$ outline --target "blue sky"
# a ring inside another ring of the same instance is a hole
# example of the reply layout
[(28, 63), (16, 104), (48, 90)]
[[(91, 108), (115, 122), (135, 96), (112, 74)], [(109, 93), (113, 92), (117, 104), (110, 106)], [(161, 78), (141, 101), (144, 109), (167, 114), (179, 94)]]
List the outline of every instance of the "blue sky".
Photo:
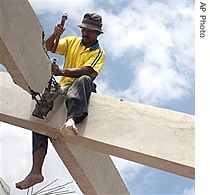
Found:
[[(103, 26), (104, 34), (99, 37), (100, 44), (107, 53), (107, 60), (103, 69), (96, 81), (98, 85), (98, 93), (113, 96), (124, 99), (178, 111), (194, 115), (195, 111), (195, 18), (195, 2), (190, 0), (181, 1), (179, 0), (157, 1), (143, 0), (74, 0), (53, 1), (29, 0), (45, 31), (46, 36), (53, 32), (54, 25), (60, 21), (61, 16), (64, 11), (68, 12), (69, 18), (65, 24), (66, 30), (63, 36), (70, 35), (76, 35), (80, 36), (80, 30), (76, 25), (80, 23), (85, 12), (96, 12), (103, 16)], [(191, 195), (195, 193), (195, 181), (190, 179), (165, 172), (135, 163), (113, 157), (115, 163), (131, 194), (168, 194)], [(29, 171), (31, 164), (31, 132), (14, 127), (5, 123), (1, 138), (2, 144), (3, 170), (1, 175), (11, 187), (14, 194), (26, 194), (26, 192), (18, 191), (13, 188), (14, 183), (22, 179)], [(46, 178), (45, 184), (40, 184), (37, 188), (48, 183), (58, 177), (60, 183), (64, 183), (71, 178), (57, 155), (50, 144), (50, 150), (46, 159), (43, 171)], [(59, 66), (63, 64), (63, 58), (50, 54), (50, 57), (57, 57)], [(17, 154), (16, 162), (12, 161), (10, 154)], [(72, 189), (80, 193), (74, 182)], [(55, 167), (58, 169), (60, 174), (54, 172)], [(16, 146), (12, 148), (8, 148), (11, 143)], [(18, 137), (19, 141), (13, 142), (13, 140)], [(20, 170), (14, 169), (14, 166), (18, 166)], [(52, 159), (54, 162), (52, 166)]]

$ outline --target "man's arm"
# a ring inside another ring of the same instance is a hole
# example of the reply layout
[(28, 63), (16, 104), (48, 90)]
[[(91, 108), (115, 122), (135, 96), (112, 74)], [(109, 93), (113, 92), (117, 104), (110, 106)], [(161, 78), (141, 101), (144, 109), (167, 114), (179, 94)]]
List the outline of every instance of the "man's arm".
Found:
[(55, 33), (52, 34), (48, 37), (47, 38), (45, 41), (47, 51), (49, 51), (53, 48), (54, 42), (54, 41), (56, 37), (54, 34)]
[(78, 78), (83, 75), (89, 75), (89, 76), (94, 72), (95, 72), (92, 67), (88, 66), (83, 67), (79, 68), (66, 69), (62, 69), (56, 64), (52, 64), (52, 69), (53, 75), (58, 76), (63, 76), (67, 77)]
[(45, 42), (47, 51), (51, 51), (54, 45), (55, 40), (58, 35), (60, 37), (63, 33), (65, 30), (65, 28), (60, 25), (62, 24), (57, 24), (54, 29), (54, 30), (53, 34), (52, 34), (46, 38)]

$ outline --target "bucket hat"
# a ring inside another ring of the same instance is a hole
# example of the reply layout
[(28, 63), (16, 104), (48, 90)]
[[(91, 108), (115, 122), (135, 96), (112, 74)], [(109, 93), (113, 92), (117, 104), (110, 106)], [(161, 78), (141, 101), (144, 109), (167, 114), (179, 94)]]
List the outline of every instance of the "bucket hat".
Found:
[(99, 31), (101, 33), (103, 33), (102, 28), (102, 17), (96, 13), (86, 13), (84, 16), (83, 21), (82, 19), (82, 24), (77, 25), (78, 27), (83, 28), (87, 28), (87, 29)]

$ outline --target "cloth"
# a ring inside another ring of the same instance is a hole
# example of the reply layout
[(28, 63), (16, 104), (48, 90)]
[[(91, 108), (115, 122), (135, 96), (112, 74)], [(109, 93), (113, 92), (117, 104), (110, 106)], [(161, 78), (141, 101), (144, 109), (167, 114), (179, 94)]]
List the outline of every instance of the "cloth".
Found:
[(95, 86), (89, 76), (84, 75), (77, 79), (72, 83), (70, 85), (67, 92), (66, 98), (67, 118), (67, 119), (75, 117), (77, 118), (75, 122), (76, 124), (80, 122), (87, 116), (88, 112), (88, 105), (91, 92), (96, 92)]
[[(69, 36), (59, 40), (59, 42), (58, 46), (56, 50), (56, 53), (61, 55), (65, 55), (65, 58), (64, 69), (75, 68), (80, 68), (85, 66), (89, 66), (93, 68), (96, 73), (94, 73), (90, 76), (95, 77), (99, 74), (103, 67), (106, 57), (106, 55), (103, 49), (99, 44), (98, 41), (96, 44), (89, 48), (85, 48), (83, 44), (82, 39), (81, 37), (73, 36)], [(62, 76), (60, 82), (58, 83), (62, 86), (66, 86), (73, 82), (76, 78), (66, 77)]]
[(48, 143), (48, 137), (44, 135), (34, 132), (32, 132), (32, 153), (33, 153), (38, 149), (42, 147), (43, 147), (45, 151), (45, 155), (47, 153)]
[(98, 31), (101, 33), (103, 33), (102, 28), (102, 17), (96, 13), (86, 13), (84, 16), (83, 21), (82, 19), (82, 24), (78, 25), (80, 28), (85, 28)]

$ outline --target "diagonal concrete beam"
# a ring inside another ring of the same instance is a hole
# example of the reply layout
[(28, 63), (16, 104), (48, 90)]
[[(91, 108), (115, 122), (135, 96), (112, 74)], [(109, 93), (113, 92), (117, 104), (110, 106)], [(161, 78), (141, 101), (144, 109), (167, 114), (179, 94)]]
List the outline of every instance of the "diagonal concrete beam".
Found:
[[(51, 64), (50, 60), (44, 50), (42, 45), (43, 39), (43, 33), (44, 31), (38, 19), (30, 5), (27, 0), (0, 0), (0, 16), (1, 20), (0, 31), (0, 63), (3, 64), (12, 77), (15, 83), (20, 86), (25, 90), (29, 92), (29, 87), (36, 92), (42, 92), (42, 91), (51, 77)], [(40, 70), (45, 73), (45, 77), (36, 70)]]
[(90, 195), (99, 194), (117, 194), (121, 195), (129, 194), (125, 185), (120, 176), (110, 157), (110, 156), (103, 153), (96, 152), (73, 144), (68, 143), (68, 144), (64, 141), (58, 141), (51, 139), (52, 143), (60, 157), (63, 161), (69, 171), (78, 183), (78, 185), (84, 194), (92, 194)]
[[(31, 116), (31, 109), (34, 105), (29, 94), (21, 88), (14, 84), (11, 78), (8, 73), (0, 72), (0, 89), (3, 91), (0, 95), (0, 121), (1, 121), (28, 129), (33, 130), (51, 137), (51, 141), (57, 152), (60, 157), (68, 170), (77, 183), (83, 193), (86, 194), (96, 195), (97, 194), (129, 194), (129, 193), (123, 181), (116, 168), (109, 155), (102, 153), (97, 152), (68, 143), (68, 145), (64, 140), (60, 140), (60, 135), (58, 126), (56, 127), (50, 127), (45, 121), (35, 118)], [(59, 140), (52, 139), (54, 138)]]
[[(2, 105), (0, 115), (2, 121), (44, 134), (56, 139), (62, 139), (67, 143), (78, 145), (82, 147), (133, 161), (166, 171), (193, 179), (195, 178), (194, 147), (194, 116), (169, 110), (126, 101), (122, 101), (116, 98), (109, 97), (98, 94), (92, 94), (90, 101), (88, 118), (80, 124), (78, 124), (79, 136), (65, 135), (59, 130), (65, 121), (66, 111), (64, 104), (60, 106), (52, 116), (51, 120), (47, 122), (31, 116), (31, 112), (29, 108), (32, 106), (30, 98), (24, 94), (25, 92), (9, 81), (7, 73), (0, 74), (7, 85), (2, 86), (4, 96), (1, 99)], [(15, 94), (18, 94), (20, 98), (13, 97), (11, 90), (16, 90)], [(20, 106), (24, 101), (24, 105), (17, 107), (14, 111), (14, 101)]]

